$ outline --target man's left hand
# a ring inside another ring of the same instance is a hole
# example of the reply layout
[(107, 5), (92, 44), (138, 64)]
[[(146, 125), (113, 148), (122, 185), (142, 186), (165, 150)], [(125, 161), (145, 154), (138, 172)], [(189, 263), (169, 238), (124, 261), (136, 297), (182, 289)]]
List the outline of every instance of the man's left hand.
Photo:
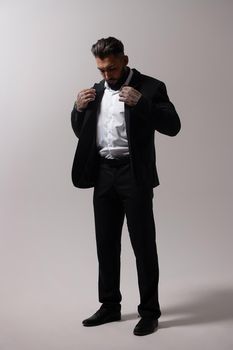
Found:
[(128, 86), (125, 86), (120, 90), (119, 95), (119, 101), (121, 101), (125, 103), (130, 106), (135, 106), (139, 100), (142, 95), (141, 93), (132, 87)]

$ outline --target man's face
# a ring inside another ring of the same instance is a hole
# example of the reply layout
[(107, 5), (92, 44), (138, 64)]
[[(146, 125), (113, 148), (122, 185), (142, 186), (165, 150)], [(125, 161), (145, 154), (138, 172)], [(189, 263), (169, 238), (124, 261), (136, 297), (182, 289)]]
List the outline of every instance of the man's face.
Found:
[(126, 55), (118, 56), (112, 54), (102, 59), (98, 57), (96, 57), (96, 59), (97, 67), (101, 73), (104, 79), (111, 85), (115, 85), (122, 76), (124, 72), (124, 68), (127, 66), (128, 62), (128, 58)]

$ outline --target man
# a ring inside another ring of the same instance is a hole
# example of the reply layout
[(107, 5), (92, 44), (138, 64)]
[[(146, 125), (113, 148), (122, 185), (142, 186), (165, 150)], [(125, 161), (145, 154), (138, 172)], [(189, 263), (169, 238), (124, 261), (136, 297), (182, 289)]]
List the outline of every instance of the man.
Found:
[(140, 303), (138, 307), (138, 312), (141, 317), (133, 331), (135, 335), (144, 335), (154, 332), (158, 327), (158, 319), (161, 315), (158, 293), (159, 269), (156, 242), (155, 226), (153, 214), (153, 188), (159, 185), (159, 181), (156, 168), (156, 158), (154, 142), (154, 135), (155, 131), (174, 137), (179, 131), (181, 126), (179, 117), (167, 94), (165, 84), (158, 80), (142, 74), (135, 69), (128, 68), (128, 56), (124, 54), (124, 47), (122, 42), (112, 37), (98, 40), (91, 48), (103, 80), (91, 88), (84, 89), (78, 93), (71, 115), (72, 128), (79, 140), (74, 159), (72, 171), (72, 180), (75, 187), (86, 188), (94, 187), (93, 198), (97, 252), (99, 267), (98, 290), (101, 307), (90, 317), (83, 321), (83, 326), (94, 326), (121, 319), (120, 265), (121, 235), (123, 222), (126, 215), (128, 229), (133, 250), (135, 255), (140, 296)]

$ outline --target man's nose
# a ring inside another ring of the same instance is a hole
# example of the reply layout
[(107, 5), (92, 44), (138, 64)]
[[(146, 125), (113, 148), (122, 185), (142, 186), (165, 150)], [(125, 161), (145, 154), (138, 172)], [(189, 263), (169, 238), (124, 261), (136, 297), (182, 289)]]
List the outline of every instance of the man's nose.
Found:
[(109, 80), (110, 78), (110, 76), (109, 72), (105, 72), (104, 75), (105, 80)]

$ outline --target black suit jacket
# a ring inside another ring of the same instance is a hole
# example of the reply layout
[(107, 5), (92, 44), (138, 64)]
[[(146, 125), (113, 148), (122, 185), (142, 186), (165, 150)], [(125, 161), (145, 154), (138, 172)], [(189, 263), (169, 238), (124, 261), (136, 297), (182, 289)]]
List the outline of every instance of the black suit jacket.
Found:
[[(163, 134), (174, 136), (179, 132), (181, 125), (179, 117), (174, 106), (169, 99), (165, 84), (159, 80), (142, 74), (133, 68), (133, 75), (129, 85), (141, 92), (142, 96), (135, 107), (131, 107), (125, 104), (125, 118), (132, 172), (134, 179), (138, 185), (143, 185), (155, 187), (159, 184), (159, 180), (156, 165), (156, 155), (154, 141), (154, 136), (155, 130)], [(90, 102), (85, 111), (79, 113), (74, 107), (71, 113), (71, 123), (74, 132), (79, 139), (73, 163), (72, 172), (72, 181), (74, 186), (81, 188), (89, 188), (95, 186), (99, 160), (96, 142), (97, 116), (98, 110), (104, 91), (104, 79), (100, 82), (92, 87), (96, 89), (96, 97), (94, 101)]]

